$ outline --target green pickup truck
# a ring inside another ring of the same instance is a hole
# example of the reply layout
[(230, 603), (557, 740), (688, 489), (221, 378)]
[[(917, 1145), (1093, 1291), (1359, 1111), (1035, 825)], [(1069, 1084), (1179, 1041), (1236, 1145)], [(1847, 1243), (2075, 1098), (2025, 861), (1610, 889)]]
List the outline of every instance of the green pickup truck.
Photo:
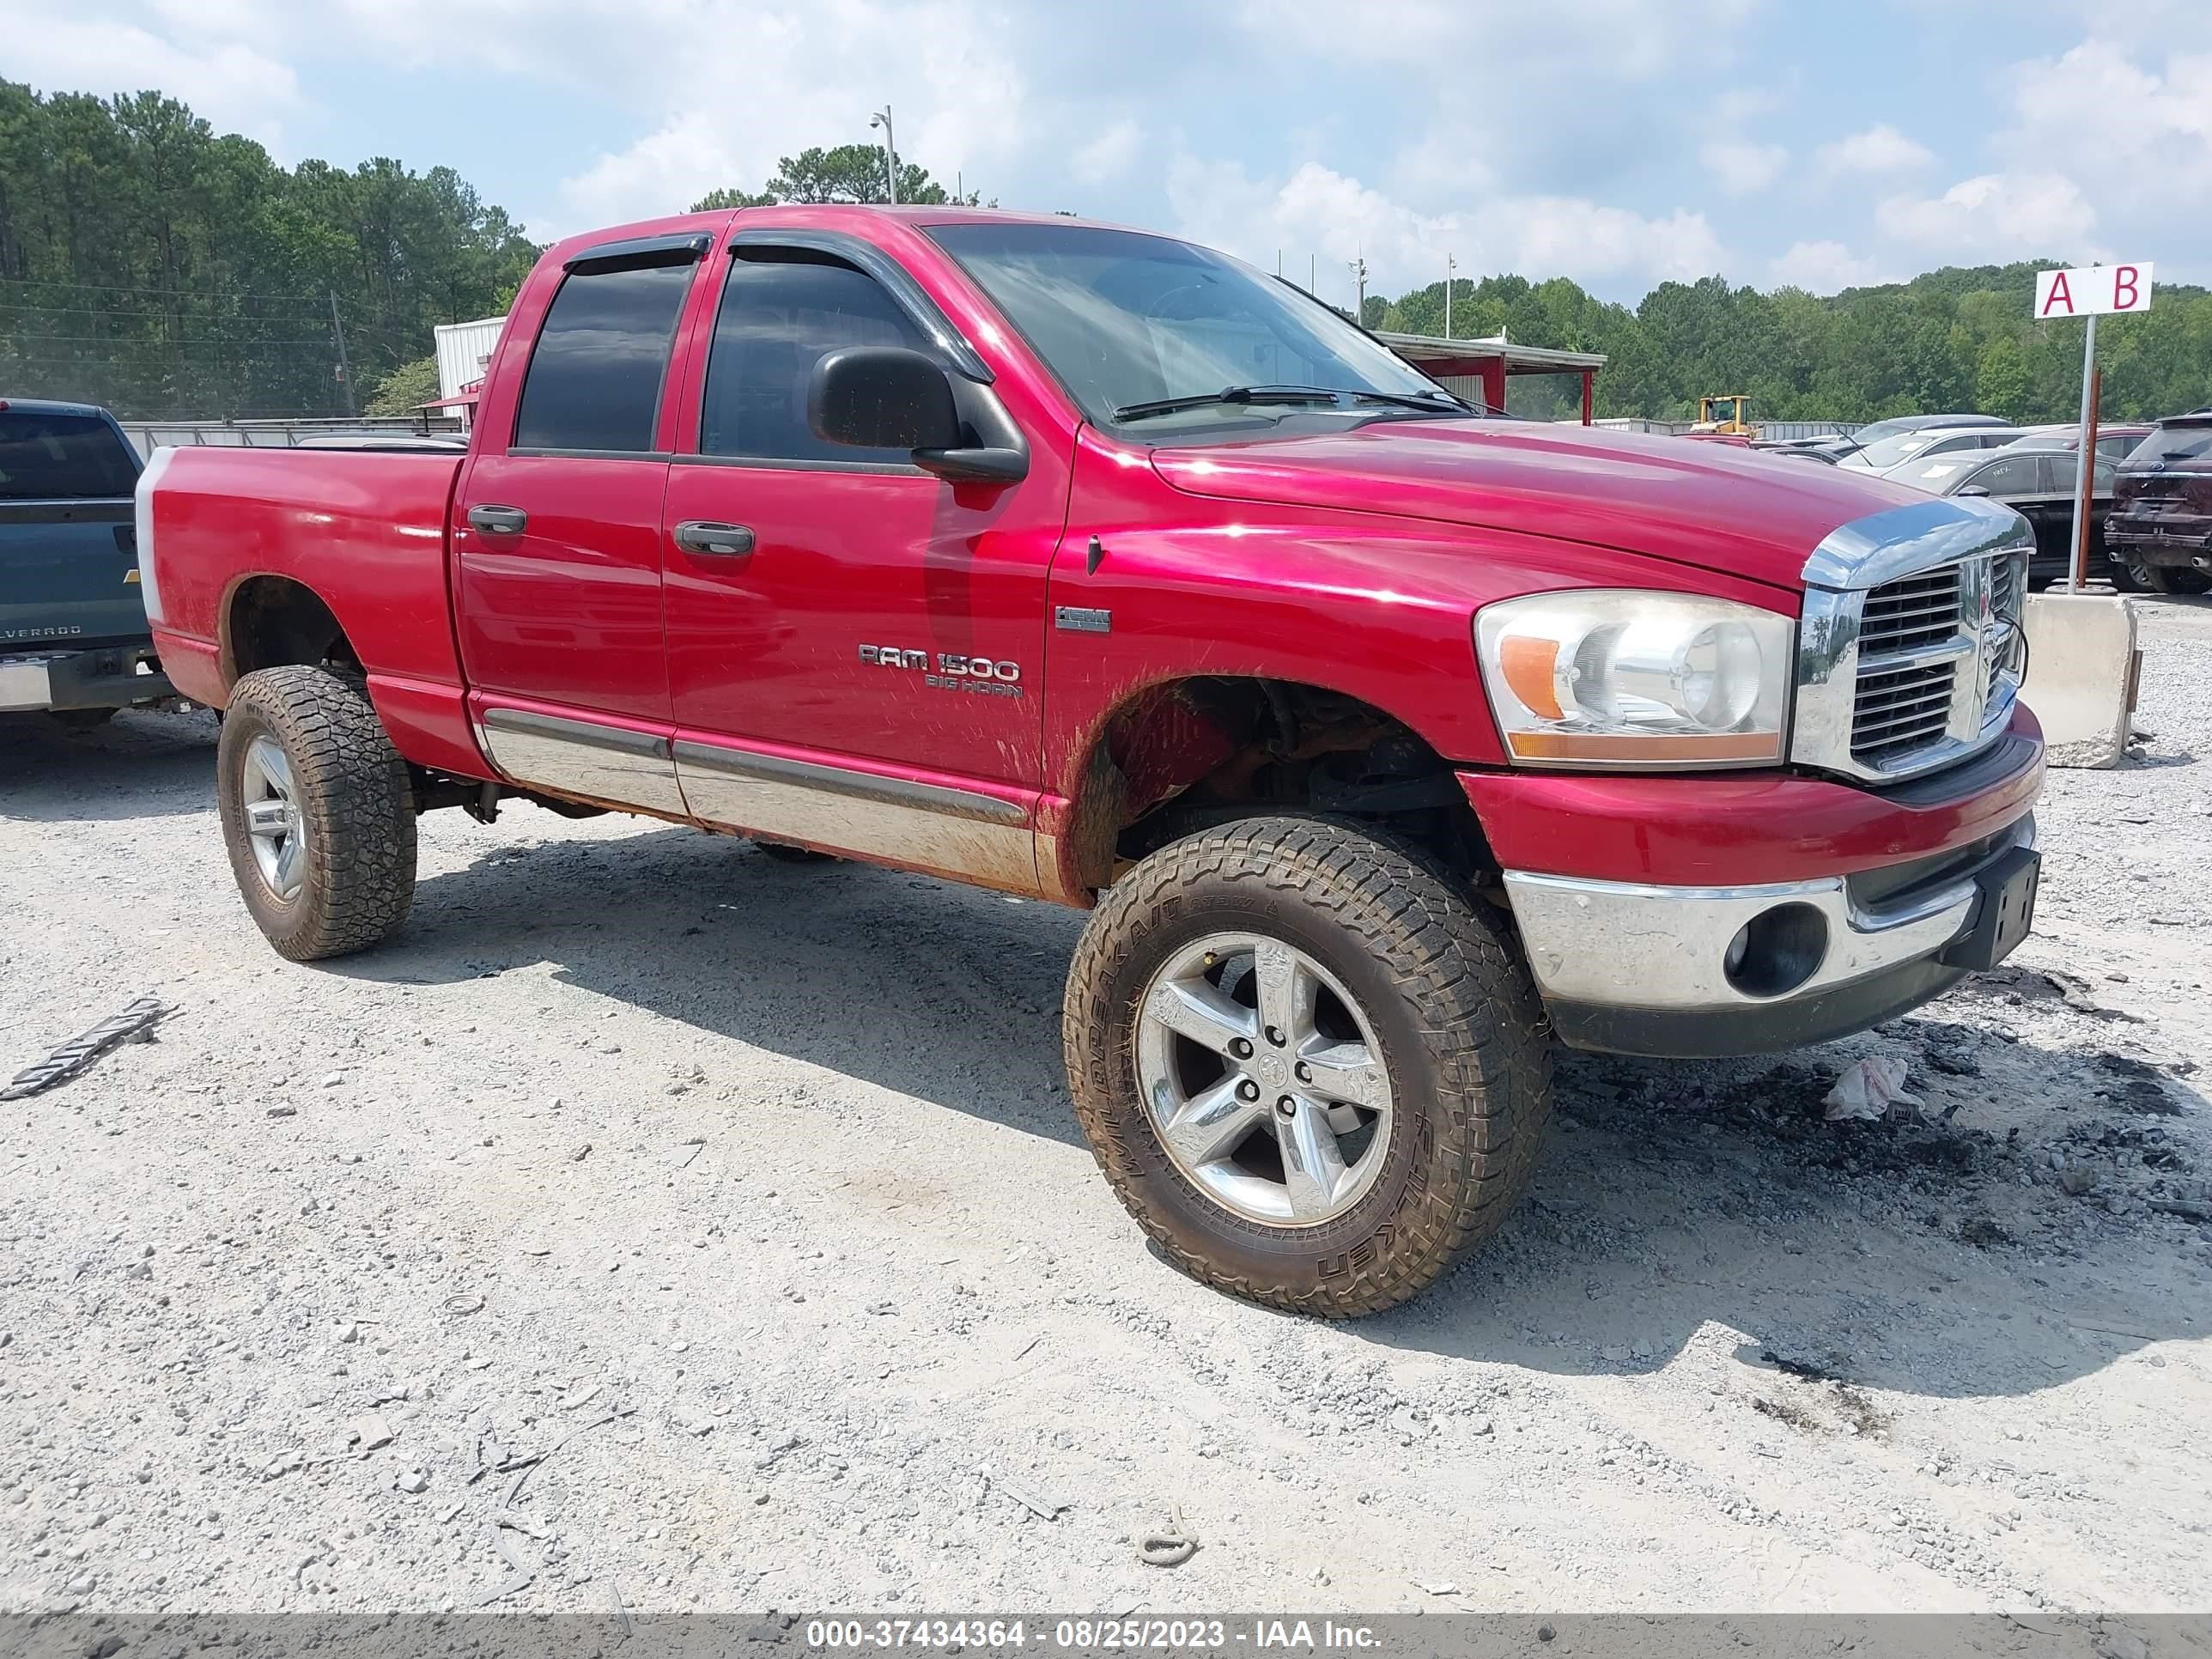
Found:
[(95, 723), (119, 708), (174, 696), (155, 653), (139, 586), (135, 497), (141, 463), (120, 428), (106, 410), (88, 404), (0, 398), (0, 714), (46, 710), (73, 723)]

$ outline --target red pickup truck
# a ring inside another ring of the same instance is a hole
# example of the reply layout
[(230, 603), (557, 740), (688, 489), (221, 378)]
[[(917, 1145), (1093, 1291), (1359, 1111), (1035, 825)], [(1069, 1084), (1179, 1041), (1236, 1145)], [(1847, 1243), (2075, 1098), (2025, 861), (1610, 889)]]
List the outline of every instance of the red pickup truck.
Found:
[(281, 953), (306, 960), (372, 946), (407, 915), (421, 812), (521, 797), (574, 816), (611, 808), (750, 837), (775, 854), (854, 858), (1091, 909), (1064, 1000), (1066, 1057), (1077, 1113), (1116, 1193), (1174, 1260), (1206, 1281), (1291, 1310), (1349, 1316), (1402, 1301), (1497, 1227), (1529, 1179), (1549, 1102), (1549, 1043), (1673, 1057), (1772, 1050), (1864, 1029), (1997, 962), (2029, 925), (2042, 739), (2016, 695), (2028, 526), (2011, 511), (1728, 447), (1484, 417), (1304, 293), (1200, 246), (1072, 220), (957, 210), (775, 207), (684, 216), (574, 238), (550, 250), (517, 296), (465, 449), (165, 450), (152, 460), (137, 500), (143, 588), (162, 662), (182, 694), (226, 710), (217, 777), (223, 831), (247, 908)]

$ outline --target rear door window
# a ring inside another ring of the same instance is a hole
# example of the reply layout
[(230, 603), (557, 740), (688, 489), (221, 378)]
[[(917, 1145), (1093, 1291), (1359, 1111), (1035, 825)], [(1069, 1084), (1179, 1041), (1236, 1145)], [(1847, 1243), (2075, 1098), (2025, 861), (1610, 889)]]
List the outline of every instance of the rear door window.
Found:
[(528, 366), (512, 442), (516, 448), (629, 453), (653, 451), (661, 397), (677, 321), (696, 266), (696, 256), (686, 251), (679, 258), (567, 274), (549, 310)]
[(2001, 496), (2033, 494), (2038, 489), (2038, 457), (2025, 454), (1986, 463), (1975, 473), (1970, 482), (1992, 495)]
[(94, 415), (11, 410), (0, 412), (0, 499), (15, 501), (128, 498), (135, 494), (137, 469), (128, 445), (108, 420)]
[(858, 269), (834, 259), (795, 250), (770, 258), (732, 258), (708, 359), (700, 437), (701, 453), (773, 461), (911, 464), (910, 450), (878, 450), (831, 443), (813, 434), (805, 414), (809, 381), (817, 363), (830, 352), (849, 346), (900, 346), (935, 355), (916, 325), (878, 282)]

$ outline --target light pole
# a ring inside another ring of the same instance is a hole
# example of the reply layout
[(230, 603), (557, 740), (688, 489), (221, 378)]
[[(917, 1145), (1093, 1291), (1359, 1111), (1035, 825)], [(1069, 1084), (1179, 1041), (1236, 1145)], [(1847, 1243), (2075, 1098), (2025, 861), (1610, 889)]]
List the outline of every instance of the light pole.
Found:
[(1369, 270), (1362, 256), (1349, 263), (1348, 268), (1355, 281), (1357, 289), (1357, 299), (1354, 320), (1364, 327), (1364, 289)]
[(890, 106), (887, 103), (884, 108), (872, 116), (870, 125), (872, 129), (880, 127), (884, 133), (884, 147), (886, 159), (889, 204), (897, 205), (897, 167)]
[(1455, 270), (1455, 257), (1447, 253), (1447, 273), (1444, 300), (1444, 337), (1448, 339), (1452, 337), (1453, 274)]

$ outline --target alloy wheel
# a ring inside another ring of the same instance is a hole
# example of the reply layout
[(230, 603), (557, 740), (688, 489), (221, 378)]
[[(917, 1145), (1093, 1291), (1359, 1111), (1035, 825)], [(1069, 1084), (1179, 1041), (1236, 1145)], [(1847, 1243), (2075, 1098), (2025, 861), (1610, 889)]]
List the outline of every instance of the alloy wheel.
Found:
[(1136, 1041), (1137, 1071), (1148, 1118), (1170, 1159), (1200, 1192), (1242, 1218), (1271, 1226), (1300, 1229), (1325, 1224), (1352, 1208), (1373, 1186), (1387, 1159), (1395, 1117), (1393, 1088), (1372, 1024), (1343, 984), (1310, 956), (1282, 940), (1247, 933), (1220, 933), (1201, 939), (1176, 954), (1155, 975), (1141, 1000)]

